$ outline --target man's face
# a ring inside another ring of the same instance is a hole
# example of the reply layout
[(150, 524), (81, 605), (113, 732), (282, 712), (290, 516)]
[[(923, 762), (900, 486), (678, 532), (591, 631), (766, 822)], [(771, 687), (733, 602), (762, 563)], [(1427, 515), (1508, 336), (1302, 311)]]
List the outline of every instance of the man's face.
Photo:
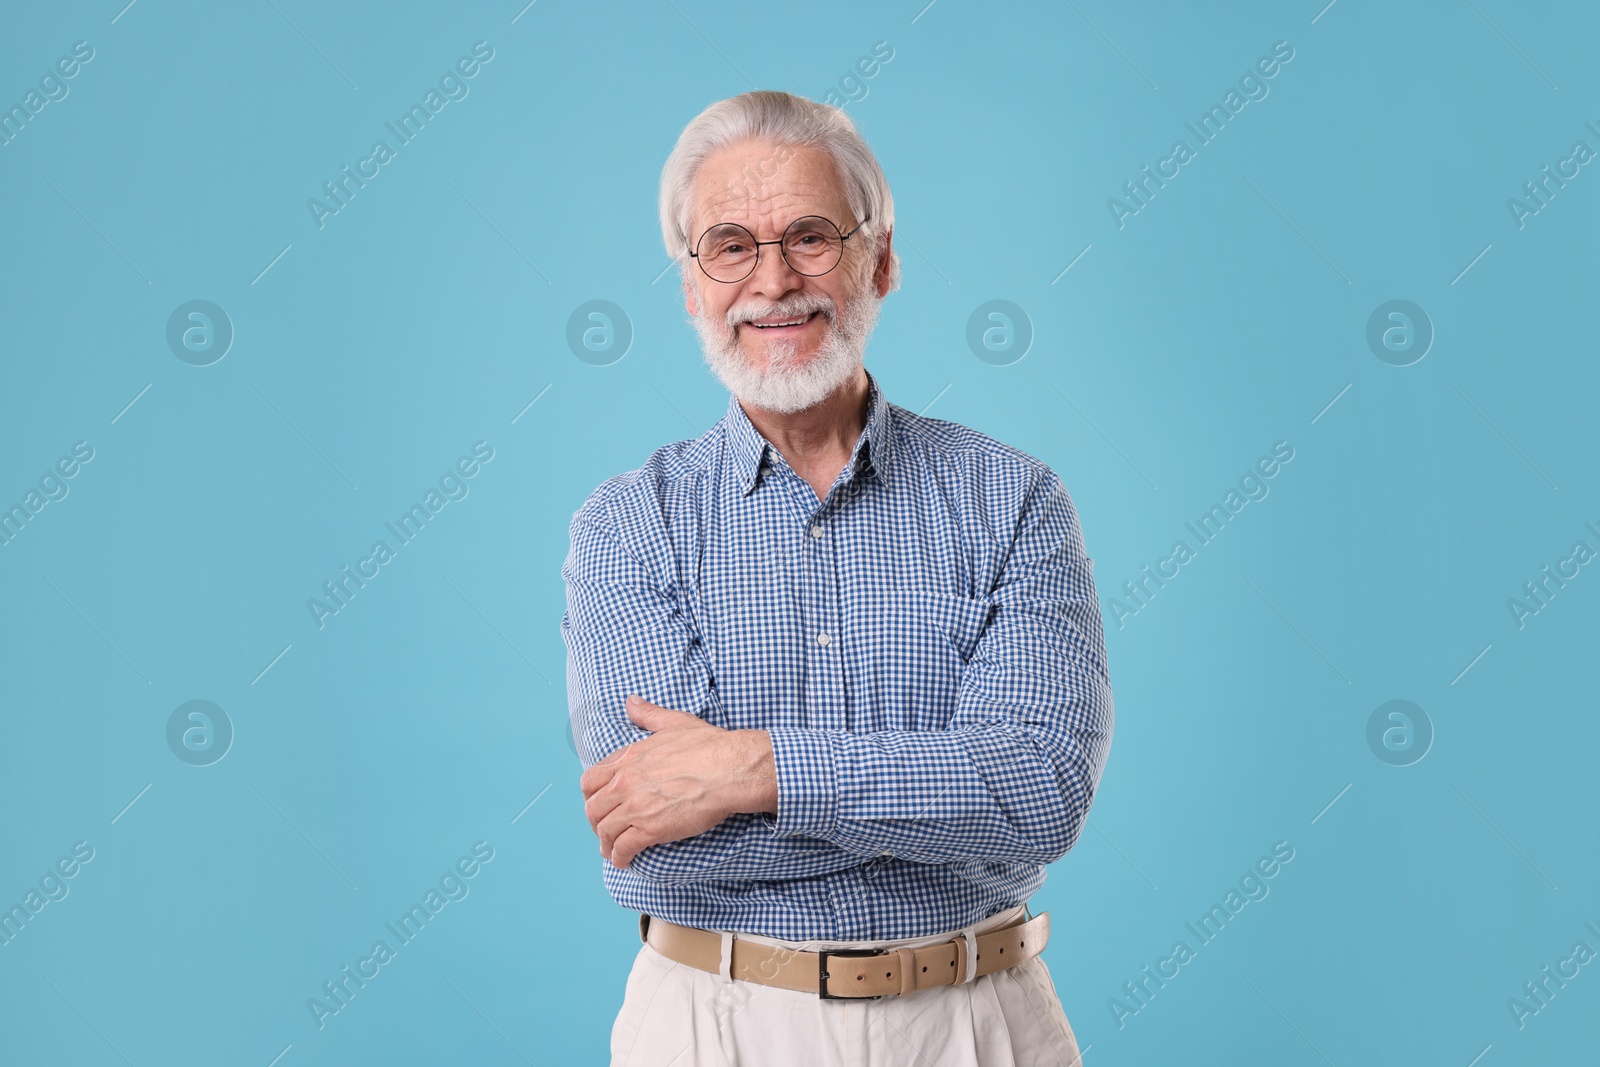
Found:
[[(888, 250), (873, 264), (867, 243), (854, 236), (845, 243), (840, 264), (822, 276), (806, 276), (792, 270), (774, 245), (762, 245), (756, 269), (739, 283), (723, 283), (707, 278), (698, 266), (690, 266), (685, 277), (686, 308), (693, 317), (709, 364), (736, 397), (760, 407), (785, 413), (810, 407), (850, 380), (861, 365), (866, 340), (888, 287)], [(851, 213), (830, 155), (820, 149), (752, 141), (725, 148), (707, 158), (697, 173), (691, 200), (690, 241), (695, 243), (709, 226), (726, 222), (739, 223), (762, 241), (777, 240), (797, 217), (820, 214), (848, 234), (860, 221)], [(802, 325), (769, 328), (757, 324), (805, 318)]]

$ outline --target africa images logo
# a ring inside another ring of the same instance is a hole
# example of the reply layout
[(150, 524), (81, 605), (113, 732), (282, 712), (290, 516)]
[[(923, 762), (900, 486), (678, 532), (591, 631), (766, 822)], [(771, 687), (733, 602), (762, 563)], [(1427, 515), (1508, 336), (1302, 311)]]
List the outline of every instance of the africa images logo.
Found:
[(411, 944), (450, 903), (464, 900), (470, 893), (469, 880), (475, 878), (495, 856), (495, 849), (484, 839), (472, 844), (470, 855), (463, 855), (438, 878), (437, 887), (428, 886), (420, 902), (415, 902), (398, 919), (386, 922), (384, 927), (395, 943), (391, 946), (387, 937), (375, 941), (368, 955), (358, 959), (354, 965), (344, 964), (335, 978), (324, 981), (322, 993), (307, 999), (307, 1006), (319, 1031), (326, 1026), (326, 1020), (344, 1010), (368, 982), (378, 977), (398, 956), (399, 950)]
[(1107, 199), (1106, 205), (1111, 218), (1119, 230), (1125, 228), (1126, 220), (1143, 210), (1168, 181), (1179, 176), (1182, 167), (1197, 157), (1197, 151), (1220, 135), (1234, 116), (1242, 112), (1250, 101), (1265, 101), (1270, 91), (1268, 81), (1277, 75), (1295, 56), (1294, 48), (1284, 39), (1274, 43), (1271, 54), (1262, 56), (1238, 80), (1238, 89), (1229, 88), (1219, 103), (1215, 103), (1193, 122), (1185, 122), (1185, 127), (1195, 138), (1195, 148), (1182, 138), (1173, 143), (1169, 155), (1156, 161), (1154, 172), (1149, 164), (1143, 164), (1140, 177), (1124, 183), (1125, 201), (1114, 196)]
[(325, 199), (314, 197), (307, 199), (307, 207), (318, 229), (324, 229), (328, 217), (338, 214), (370, 180), (379, 176), (382, 168), (396, 158), (398, 149), (408, 145), (448, 103), (466, 100), (470, 90), (469, 82), (496, 54), (485, 40), (473, 44), (471, 56), (461, 56), (453, 67), (446, 70), (438, 79), (437, 88), (429, 87), (420, 103), (415, 103), (396, 120), (384, 124), (396, 141), (393, 147), (385, 140), (375, 140), (368, 155), (357, 162), (353, 173), (349, 164), (342, 165), (338, 180), (325, 181), (323, 188)]

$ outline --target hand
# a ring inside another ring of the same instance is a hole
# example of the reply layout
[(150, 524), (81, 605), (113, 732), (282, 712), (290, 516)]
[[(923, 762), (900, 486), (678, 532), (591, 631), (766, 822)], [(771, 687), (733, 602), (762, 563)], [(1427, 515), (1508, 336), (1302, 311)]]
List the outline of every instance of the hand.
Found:
[(776, 809), (777, 792), (770, 737), (764, 730), (725, 730), (688, 713), (669, 709), (630, 694), (624, 706), (631, 721), (652, 735), (617, 750), (585, 771), (580, 779), (587, 817), (600, 840), (600, 851), (614, 866), (625, 869), (638, 852), (651, 845), (693, 837), (716, 826), (733, 813)]

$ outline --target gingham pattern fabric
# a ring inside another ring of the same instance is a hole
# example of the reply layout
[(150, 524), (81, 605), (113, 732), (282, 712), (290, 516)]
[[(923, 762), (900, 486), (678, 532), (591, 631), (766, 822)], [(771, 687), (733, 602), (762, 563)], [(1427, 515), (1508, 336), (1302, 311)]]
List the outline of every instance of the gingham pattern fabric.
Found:
[(602, 857), (604, 883), (619, 905), (688, 925), (789, 939), (858, 940), (915, 937), (962, 927), (1027, 900), (1082, 831), (1111, 744), (1113, 709), (1098, 600), (1074, 505), (1057, 474), (1033, 457), (958, 424), (921, 416), (888, 402), (870, 374), (870, 415), (851, 458), (823, 500), (756, 431), (735, 399), (709, 432), (656, 450), (642, 467), (601, 484), (572, 518), (563, 622), (572, 731), (584, 767), (647, 735), (623, 711), (630, 691), (728, 729), (763, 728), (771, 733), (780, 794), (777, 814), (736, 814), (700, 836), (644, 848), (624, 871)]

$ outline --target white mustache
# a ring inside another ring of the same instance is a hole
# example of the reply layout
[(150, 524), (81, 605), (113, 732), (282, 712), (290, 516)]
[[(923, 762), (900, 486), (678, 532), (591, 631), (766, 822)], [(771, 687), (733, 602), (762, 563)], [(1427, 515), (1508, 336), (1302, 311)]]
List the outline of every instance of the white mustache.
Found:
[(740, 325), (749, 323), (758, 318), (794, 318), (808, 316), (814, 312), (821, 313), (831, 324), (835, 321), (837, 314), (837, 307), (830, 303), (818, 302), (810, 306), (794, 307), (770, 307), (766, 309), (757, 309), (731, 310), (727, 317), (730, 329)]

